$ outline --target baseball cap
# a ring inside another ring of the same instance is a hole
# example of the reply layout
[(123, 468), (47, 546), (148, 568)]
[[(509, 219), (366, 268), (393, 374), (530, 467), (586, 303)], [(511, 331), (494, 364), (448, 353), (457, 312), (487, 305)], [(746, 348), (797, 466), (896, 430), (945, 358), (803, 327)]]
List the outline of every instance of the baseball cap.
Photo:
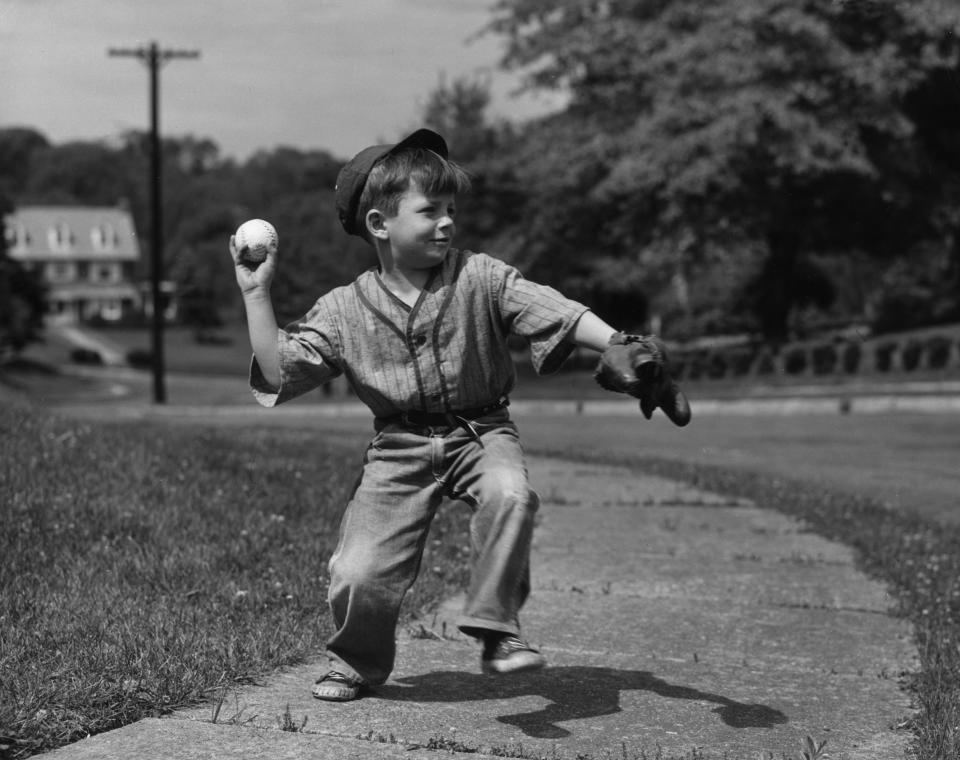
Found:
[(347, 234), (361, 235), (362, 231), (357, 224), (357, 214), (361, 195), (370, 172), (377, 161), (385, 156), (406, 148), (424, 148), (432, 151), (445, 159), (449, 156), (445, 139), (430, 129), (418, 129), (396, 144), (375, 145), (362, 150), (341, 169), (338, 175), (335, 188), (335, 203), (339, 219)]

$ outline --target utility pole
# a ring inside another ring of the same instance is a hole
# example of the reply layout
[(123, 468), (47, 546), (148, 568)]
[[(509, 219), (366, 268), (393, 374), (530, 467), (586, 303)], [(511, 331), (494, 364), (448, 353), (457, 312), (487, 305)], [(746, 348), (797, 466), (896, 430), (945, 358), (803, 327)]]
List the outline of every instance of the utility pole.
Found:
[(162, 64), (174, 58), (199, 58), (200, 51), (160, 49), (155, 41), (148, 46), (137, 48), (112, 48), (108, 50), (109, 57), (135, 57), (147, 64), (150, 74), (150, 125), (151, 160), (150, 167), (151, 205), (151, 239), (152, 361), (154, 402), (160, 404), (166, 402), (164, 371), (165, 366), (163, 334), (164, 324), (164, 310), (162, 302), (161, 285), (164, 275), (162, 222), (162, 157), (159, 133), (159, 70)]

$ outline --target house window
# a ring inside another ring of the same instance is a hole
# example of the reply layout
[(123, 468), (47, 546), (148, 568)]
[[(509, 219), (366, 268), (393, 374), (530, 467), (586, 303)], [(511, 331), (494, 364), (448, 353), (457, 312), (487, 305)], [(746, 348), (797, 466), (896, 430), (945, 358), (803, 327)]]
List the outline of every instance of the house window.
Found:
[(96, 283), (114, 283), (120, 281), (118, 266), (114, 264), (89, 264), (89, 281)]
[(72, 263), (54, 262), (46, 264), (46, 270), (45, 274), (48, 281), (54, 283), (61, 283), (70, 282), (74, 280), (76, 276), (76, 268)]
[(112, 251), (117, 247), (118, 241), (118, 236), (111, 224), (103, 222), (94, 226), (91, 230), (91, 239), (94, 249), (98, 251)]
[(10, 222), (5, 226), (4, 235), (7, 243), (10, 250), (26, 248), (30, 241), (30, 237), (26, 227), (22, 222)]
[(73, 241), (71, 232), (67, 224), (63, 222), (59, 222), (48, 229), (48, 242), (51, 250), (57, 252), (65, 252), (69, 251)]

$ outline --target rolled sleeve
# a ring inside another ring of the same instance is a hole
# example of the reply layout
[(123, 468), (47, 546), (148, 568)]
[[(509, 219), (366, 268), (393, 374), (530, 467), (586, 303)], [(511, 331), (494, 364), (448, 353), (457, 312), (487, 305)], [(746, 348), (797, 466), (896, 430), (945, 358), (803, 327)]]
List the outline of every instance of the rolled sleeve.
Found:
[(255, 357), (251, 361), (249, 380), (251, 391), (257, 402), (266, 407), (272, 407), (302, 395), (339, 376), (342, 372), (327, 352), (322, 351), (318, 346), (330, 346), (319, 332), (300, 323), (278, 331), (278, 349), (280, 362), (281, 382), (278, 388), (273, 387), (264, 377)]
[(556, 372), (575, 348), (575, 344), (566, 338), (579, 320), (589, 308), (564, 296), (553, 288), (526, 280), (516, 269), (506, 266), (500, 293), (500, 308), (512, 333), (527, 338), (531, 351), (531, 361), (536, 372), (542, 375)]

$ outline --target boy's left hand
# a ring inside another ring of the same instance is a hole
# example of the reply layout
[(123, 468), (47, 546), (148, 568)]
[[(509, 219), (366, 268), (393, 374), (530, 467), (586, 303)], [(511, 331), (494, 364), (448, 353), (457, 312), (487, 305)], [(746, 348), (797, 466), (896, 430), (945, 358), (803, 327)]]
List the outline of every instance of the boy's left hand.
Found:
[(685, 396), (668, 372), (666, 350), (664, 343), (654, 336), (625, 335), (617, 332), (600, 357), (594, 376), (599, 385), (608, 390), (628, 394), (639, 399), (641, 411), (648, 420), (655, 410), (658, 406), (675, 425), (684, 426), (689, 423), (691, 416), (690, 406)]

